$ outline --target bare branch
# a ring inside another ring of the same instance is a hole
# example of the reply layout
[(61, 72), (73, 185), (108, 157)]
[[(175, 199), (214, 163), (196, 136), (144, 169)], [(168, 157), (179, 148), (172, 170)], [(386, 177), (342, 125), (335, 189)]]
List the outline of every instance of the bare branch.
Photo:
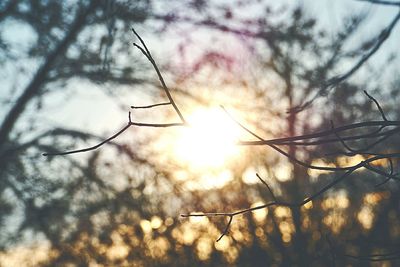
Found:
[(373, 4), (383, 5), (396, 6), (400, 6), (400, 2), (396, 1), (391, 1), (375, 0), (358, 0), (356, 1), (363, 2), (367, 2)]
[(168, 127), (183, 126), (187, 124), (179, 109), (176, 105), (170, 93), (168, 88), (165, 83), (162, 75), (158, 67), (145, 43), (142, 38), (141, 38), (132, 27), (133, 32), (143, 46), (143, 48), (138, 45), (134, 42), (134, 46), (138, 48), (146, 57), (150, 61), (158, 76), (164, 90), (170, 102), (165, 103), (161, 103), (148, 106), (144, 106), (138, 107), (132, 106), (130, 107), (134, 109), (143, 108), (151, 108), (156, 106), (167, 105), (172, 105), (182, 122), (178, 123), (165, 123), (161, 124), (145, 123), (133, 122), (131, 118), (131, 112), (128, 113), (128, 124), (112, 136), (93, 146), (86, 148), (68, 151), (63, 152), (49, 153), (43, 153), (42, 156), (48, 156), (65, 155), (86, 152), (94, 150), (109, 142), (114, 139), (120, 135), (132, 126), (147, 127), (154, 127), (163, 128)]
[(372, 100), (376, 105), (378, 109), (381, 114), (382, 117), (384, 121), (388, 121), (385, 115), (383, 110), (378, 102), (375, 98), (368, 94), (368, 93), (365, 89), (364, 92), (370, 100)]
[(346, 72), (344, 74), (338, 75), (328, 80), (321, 88), (311, 99), (300, 105), (289, 110), (288, 112), (290, 113), (292, 112), (297, 113), (309, 107), (316, 99), (325, 94), (332, 89), (336, 87), (340, 84), (345, 81), (361, 68), (366, 61), (377, 52), (383, 43), (387, 40), (396, 24), (397, 24), (400, 18), (400, 11), (398, 13), (387, 27), (383, 29), (377, 38), (375, 44), (369, 52), (363, 55), (359, 61), (350, 69)]
[(393, 260), (400, 259), (400, 251), (391, 253), (383, 254), (374, 254), (367, 256), (357, 256), (349, 254), (344, 254), (343, 256), (350, 258), (359, 260), (364, 261), (377, 262)]
[(134, 47), (135, 45), (148, 59), (152, 65), (156, 72), (163, 88), (167, 96), (170, 103), (173, 107), (183, 123), (187, 123), (186, 122), (178, 107), (173, 99), (172, 94), (171, 96), (170, 91), (166, 84), (162, 75), (156, 63), (146, 45), (142, 38), (138, 35), (136, 31), (132, 27), (132, 31), (134, 34), (140, 41), (144, 48), (145, 49), (142, 48), (138, 45), (134, 43)]
[[(393, 179), (400, 180), (399, 178), (393, 175), (388, 174), (378, 169), (371, 167), (370, 163), (381, 159), (392, 158), (400, 158), (400, 153), (394, 153), (390, 154), (386, 154), (378, 155), (371, 157), (356, 164), (352, 166), (344, 168), (337, 168), (337, 170), (341, 170), (345, 169), (347, 171), (323, 187), (312, 195), (297, 203), (293, 203), (275, 200), (271, 202), (253, 207), (248, 208), (244, 209), (234, 212), (217, 212), (213, 213), (191, 214), (181, 214), (182, 217), (205, 217), (203, 216), (210, 217), (219, 216), (232, 217), (249, 212), (274, 206), (300, 207), (317, 198), (323, 194), (327, 191), (335, 186), (342, 181), (347, 178), (355, 171), (363, 167), (364, 167), (376, 173), (389, 177)], [(226, 228), (222, 236), (226, 234), (227, 231)], [(230, 223), (227, 226), (229, 229)]]
[[(399, 126), (389, 131), (394, 134), (400, 132), (400, 121), (368, 121), (366, 122), (362, 122), (350, 124), (332, 129), (324, 131), (308, 134), (296, 136), (279, 138), (271, 139), (265, 139), (257, 141), (239, 141), (237, 145), (251, 146), (256, 145), (256, 146), (272, 144), (275, 145), (289, 145), (294, 144), (291, 142), (309, 140), (320, 138), (326, 138), (326, 136), (333, 135), (336, 133), (352, 130), (364, 129), (370, 127), (375, 127), (379, 126), (383, 127), (394, 126)], [(308, 145), (315, 145), (332, 142), (337, 142), (341, 141), (337, 138), (333, 139), (323, 139), (313, 143)], [(342, 140), (346, 140), (363, 139), (368, 136), (363, 135), (355, 136), (349, 137), (342, 137)], [(370, 137), (377, 137), (378, 132), (382, 130), (380, 128), (379, 131), (374, 132)], [(388, 134), (386, 133), (380, 135), (385, 136)]]
[[(388, 174), (393, 175), (394, 175), (394, 173), (393, 162), (391, 158), (388, 158), (390, 169), (390, 173)], [(377, 187), (382, 186), (382, 185), (387, 183), (391, 178), (390, 176), (388, 177), (383, 181), (382, 182), (375, 185), (375, 187)]]
[(59, 153), (44, 153), (41, 155), (46, 156), (55, 156), (72, 154), (86, 152), (90, 151), (95, 150), (105, 144), (108, 143), (120, 135), (132, 126), (147, 127), (164, 128), (180, 126), (185, 126), (185, 124), (183, 123), (166, 123), (162, 124), (144, 123), (132, 122), (131, 117), (131, 112), (128, 112), (128, 118), (129, 120), (126, 126), (125, 126), (120, 130), (116, 133), (103, 141), (93, 146), (87, 148), (68, 151), (63, 152)]
[(117, 137), (128, 129), (131, 125), (129, 122), (128, 124), (119, 131), (110, 137), (101, 142), (96, 145), (87, 148), (74, 150), (57, 153), (42, 153), (43, 156), (52, 156), (65, 155), (79, 153), (90, 151), (94, 150), (109, 142)]
[(257, 178), (266, 186), (272, 197), (274, 201), (278, 201), (277, 200), (272, 190), (265, 180), (264, 180), (260, 177), (258, 173), (256, 173)]
[(233, 214), (232, 216), (228, 216), (229, 218), (229, 220), (225, 228), (225, 229), (218, 239), (217, 238), (216, 242), (220, 241), (223, 237), (224, 236), (228, 233), (229, 229), (233, 219)]
[(155, 104), (144, 106), (131, 106), (132, 109), (147, 109), (160, 106), (171, 105), (171, 103), (169, 102), (165, 102), (161, 103)]

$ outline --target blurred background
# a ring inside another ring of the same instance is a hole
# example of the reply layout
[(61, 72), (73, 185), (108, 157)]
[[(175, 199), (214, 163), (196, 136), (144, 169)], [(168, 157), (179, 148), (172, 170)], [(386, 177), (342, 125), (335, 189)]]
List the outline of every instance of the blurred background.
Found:
[[(334, 89), (318, 94), (321, 85), (334, 76), (348, 71), (375, 43), (382, 31), (397, 15), (399, 7), (388, 5), (376, 5), (363, 1), (332, 1), (192, 0), (184, 1), (142, 0), (133, 1), (113, 0), (91, 1), (1, 0), (0, 8), (0, 266), (331, 266), (334, 261), (339, 266), (399, 266), (400, 226), (400, 194), (398, 182), (392, 181), (376, 186), (385, 179), (361, 169), (317, 199), (300, 208), (271, 207), (235, 217), (227, 235), (217, 242), (227, 223), (226, 217), (181, 218), (180, 214), (195, 212), (230, 212), (266, 203), (274, 199), (256, 176), (256, 172), (267, 181), (278, 198), (288, 202), (299, 202), (333, 179), (335, 174), (302, 168), (265, 146), (236, 146), (236, 140), (256, 140), (229, 118), (220, 106), (224, 106), (230, 115), (265, 138), (273, 138), (304, 134), (329, 129), (331, 120), (337, 125), (381, 119), (376, 107), (364, 94), (365, 89), (379, 101), (389, 120), (399, 120), (399, 60), (400, 26), (396, 27), (379, 49), (355, 74)], [(171, 106), (131, 110), (130, 106), (148, 105), (168, 101), (150, 62), (131, 44), (138, 41), (131, 31), (132, 26), (145, 41), (160, 69), (178, 106), (192, 127), (155, 128), (133, 127), (111, 142), (94, 151), (64, 156), (44, 157), (42, 152), (60, 152), (95, 145), (118, 131), (128, 122), (128, 110), (132, 111), (132, 121), (155, 123), (180, 122)], [(327, 166), (347, 166), (363, 160), (361, 156), (348, 157), (331, 154), (342, 147), (332, 145), (281, 148), (306, 162)], [(375, 151), (399, 151), (400, 142), (396, 135), (375, 147)], [(370, 255), (394, 252), (392, 260), (373, 262), (361, 259)], [(310, 107), (298, 113), (287, 113), (317, 95)], [(389, 162), (381, 161), (379, 167), (386, 168)], [(399, 165), (394, 161), (395, 174)]]

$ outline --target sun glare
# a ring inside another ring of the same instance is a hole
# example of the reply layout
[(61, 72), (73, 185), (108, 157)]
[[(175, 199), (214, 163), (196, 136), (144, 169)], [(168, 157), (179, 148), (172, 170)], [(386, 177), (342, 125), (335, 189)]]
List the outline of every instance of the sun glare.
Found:
[(190, 126), (184, 129), (178, 137), (174, 152), (178, 160), (195, 168), (214, 168), (224, 166), (228, 161), (233, 159), (239, 155), (239, 148), (235, 143), (238, 139), (241, 133), (240, 127), (233, 121), (220, 109), (215, 108), (209, 109), (199, 109), (187, 117)]

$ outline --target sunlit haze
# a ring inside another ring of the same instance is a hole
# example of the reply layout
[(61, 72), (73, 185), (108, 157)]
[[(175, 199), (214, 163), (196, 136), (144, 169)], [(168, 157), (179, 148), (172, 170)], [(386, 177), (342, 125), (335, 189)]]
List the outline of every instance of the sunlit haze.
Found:
[(177, 137), (176, 144), (173, 149), (177, 160), (186, 164), (194, 168), (221, 167), (230, 160), (239, 156), (239, 147), (235, 144), (241, 133), (240, 127), (225, 114), (223, 110), (218, 108), (211, 108), (207, 109), (199, 109), (195, 111), (187, 117), (190, 126), (184, 129)]

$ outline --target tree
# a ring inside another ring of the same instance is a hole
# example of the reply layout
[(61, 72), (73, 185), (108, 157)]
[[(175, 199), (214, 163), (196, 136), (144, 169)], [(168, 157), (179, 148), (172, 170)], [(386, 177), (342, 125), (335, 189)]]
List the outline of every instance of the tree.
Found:
[[(85, 166), (74, 157), (68, 158), (66, 173), (63, 158), (51, 157), (58, 179), (43, 184), (46, 188), (35, 196), (32, 190), (14, 188), (14, 194), (24, 202), (25, 218), (20, 229), (33, 229), (37, 232), (43, 232), (51, 243), (52, 256), (47, 259), (50, 265), (78, 264), (87, 265), (93, 262), (106, 265), (115, 264), (169, 264), (186, 266), (192, 263), (214, 265), (225, 261), (242, 265), (255, 265), (267, 262), (285, 265), (296, 264), (301, 265), (343, 263), (354, 245), (364, 247), (365, 257), (370, 257), (375, 249), (374, 232), (386, 237), (386, 245), (396, 241), (387, 233), (383, 234), (381, 225), (393, 223), (396, 219), (381, 216), (382, 220), (376, 223), (365, 238), (360, 238), (363, 229), (356, 224), (343, 225), (341, 219), (353, 217), (352, 213), (365, 205), (358, 203), (340, 211), (348, 214), (332, 216), (341, 208), (334, 205), (332, 211), (329, 203), (336, 201), (348, 206), (349, 198), (340, 194), (338, 199), (329, 195), (318, 194), (322, 199), (312, 199), (312, 209), (309, 205), (302, 209), (292, 203), (300, 203), (302, 199), (323, 187), (327, 178), (335, 184), (340, 181), (345, 192), (351, 187), (351, 192), (365, 198), (361, 185), (368, 185), (367, 181), (355, 186), (346, 180), (328, 175), (320, 175), (316, 182), (309, 178), (309, 173), (294, 163), (290, 168), (293, 179), (285, 181), (275, 181), (272, 186), (274, 170), (271, 163), (283, 162), (288, 165), (292, 164), (270, 154), (256, 154), (250, 158), (250, 164), (265, 167), (271, 175), (267, 182), (258, 176), (264, 184), (248, 186), (240, 179), (244, 170), (237, 169), (232, 182), (219, 189), (189, 191), (172, 177), (173, 172), (154, 157), (144, 157), (117, 143), (111, 143), (126, 155), (118, 155), (118, 162), (108, 160), (106, 155), (98, 152), (91, 153)], [(346, 55), (342, 49), (343, 42), (352, 35), (361, 21), (360, 17), (351, 19), (347, 27), (332, 40), (315, 34), (315, 21), (305, 17), (301, 9), (294, 9), (290, 20), (275, 25), (271, 22), (262, 24), (263, 31), (253, 35), (269, 53), (260, 53), (256, 68), (261, 74), (255, 74), (256, 80), (236, 79), (222, 79), (214, 74), (222, 74), (211, 67), (211, 73), (216, 76), (208, 76), (207, 83), (215, 77), (217, 82), (226, 80), (232, 84), (256, 84), (263, 73), (270, 73), (274, 77), (280, 102), (269, 96), (271, 89), (260, 86), (250, 93), (261, 107), (254, 113), (277, 117), (281, 128), (269, 129), (262, 120), (244, 124), (247, 129), (256, 129), (264, 135), (293, 137), (269, 141), (262, 138), (247, 143), (267, 144), (288, 158), (297, 159), (309, 166), (322, 157), (317, 152), (348, 149), (344, 157), (356, 152), (347, 143), (358, 135), (361, 141), (365, 139), (364, 133), (347, 135), (349, 129), (336, 126), (353, 122), (355, 117), (371, 107), (368, 98), (355, 103), (359, 89), (357, 85), (343, 82), (349, 77), (341, 76), (328, 80)], [(249, 216), (239, 223), (231, 221), (235, 215), (229, 212), (220, 215), (228, 218), (229, 222), (220, 221), (225, 238), (222, 242), (228, 248), (220, 247), (221, 253), (210, 248), (210, 234), (218, 235), (214, 222), (196, 226), (170, 218), (172, 212), (165, 208), (160, 210), (158, 206), (177, 199), (192, 201), (193, 207), (186, 205), (188, 211), (211, 211), (230, 210), (252, 206), (255, 197), (287, 208), (269, 208), (267, 221)], [(183, 122), (167, 126), (186, 125), (185, 120), (163, 81), (155, 61), (143, 43), (139, 48), (155, 68), (169, 101), (159, 104), (171, 106)], [(326, 85), (321, 82), (327, 80), (341, 86), (335, 90), (331, 99), (311, 106), (307, 100)], [(204, 68), (202, 61), (221, 68), (230, 56), (209, 52), (195, 66), (191, 79)], [(128, 177), (128, 184), (119, 189), (102, 175), (109, 170), (116, 169), (119, 162), (122, 169), (118, 172)], [(44, 144), (34, 140), (26, 143), (53, 153), (59, 153), (62, 140), (56, 139)], [(6, 187), (29, 184), (36, 171), (38, 177), (48, 177), (48, 168), (37, 168), (26, 172), (27, 181), (10, 183)], [(98, 138), (95, 136), (75, 131), (56, 130), (42, 136), (54, 137), (58, 134), (68, 134), (75, 138)], [(377, 125), (389, 127), (386, 123), (393, 122), (394, 129), (383, 132), (374, 132), (373, 137), (385, 137), (397, 133), (397, 121), (387, 121), (381, 110), (383, 118)], [(198, 24), (234, 33), (242, 32), (223, 27), (212, 19)], [(309, 142), (310, 138), (306, 133), (320, 131), (325, 134), (311, 140), (321, 146), (317, 148), (295, 142)], [(342, 158), (332, 154), (324, 164), (336, 164), (335, 168), (340, 167)], [(336, 245), (347, 232), (353, 233), (356, 238), (340, 246)], [(27, 165), (17, 159), (12, 178)], [(127, 165), (133, 163), (144, 173), (130, 174)], [(72, 181), (63, 182), (62, 176), (68, 177), (77, 170), (81, 170)], [(393, 210), (397, 199), (393, 198), (388, 201), (387, 210)], [(379, 144), (377, 152), (384, 158), (388, 157), (383, 150), (386, 146)], [(369, 197), (385, 199), (385, 192), (376, 192)], [(210, 196), (218, 200), (219, 204), (203, 201)], [(129, 124), (121, 130), (125, 131), (135, 123), (129, 115)], [(195, 228), (196, 238), (189, 236), (188, 228)], [(199, 95), (181, 90), (198, 101)], [(364, 125), (351, 125), (351, 129), (363, 130)], [(352, 171), (368, 164), (361, 160)], [(394, 171), (384, 173), (388, 178), (395, 179)], [(310, 66), (306, 60), (313, 58), (320, 59)], [(320, 104), (324, 106), (324, 113), (315, 112)], [(241, 102), (240, 109), (244, 109), (254, 101), (246, 103)], [(58, 197), (57, 187), (63, 187), (62, 197)], [(328, 240), (322, 236), (326, 232), (334, 234)], [(360, 259), (364, 256), (356, 252), (350, 255)], [(305, 119), (312, 117), (323, 118), (314, 122)], [(288, 152), (278, 149), (277, 145), (288, 147)], [(328, 222), (328, 218), (340, 220), (336, 224)], [(333, 126), (328, 123), (331, 116), (335, 119)], [(159, 124), (139, 124), (139, 126), (155, 126)], [(382, 39), (377, 37), (376, 42), (378, 48)], [(163, 192), (169, 192), (171, 197), (162, 196)], [(314, 253), (321, 247), (321, 256)], [(259, 82), (271, 82), (267, 77)], [(174, 261), (174, 255), (179, 257), (179, 262)], [(329, 40), (329, 49), (323, 48)], [(226, 106), (229, 113), (233, 106)], [(10, 157), (10, 149), (4, 155)], [(149, 195), (145, 191), (158, 192)], [(397, 259), (397, 254), (386, 254), (392, 256)], [(358, 55), (356, 50), (350, 57)], [(370, 182), (377, 182), (372, 176)], [(86, 68), (78, 69), (79, 74)], [(287, 109), (292, 111), (286, 116)]]
[[(296, 139), (279, 140), (272, 139), (271, 141), (262, 139), (261, 143), (269, 145), (280, 153), (284, 154), (288, 158), (296, 159), (301, 158), (301, 160), (294, 163), (292, 175), (295, 178), (283, 183), (283, 186), (279, 187), (283, 200), (277, 200), (272, 192), (272, 201), (264, 201), (268, 204), (257, 206), (263, 208), (276, 204), (284, 206), (289, 206), (290, 222), (294, 227), (294, 229), (286, 229), (285, 232), (293, 235), (286, 239), (293, 240), (289, 250), (284, 250), (285, 244), (276, 245), (283, 255), (270, 257), (284, 259), (283, 265), (302, 264), (309, 266), (316, 259), (312, 256), (315, 252), (317, 247), (322, 247), (327, 244), (325, 238), (316, 238), (320, 241), (313, 242), (315, 229), (324, 229), (327, 224), (336, 225), (331, 219), (340, 220), (336, 224), (339, 228), (334, 231), (340, 231), (346, 217), (353, 217), (352, 213), (365, 207), (361, 204), (357, 207), (348, 208), (349, 214), (344, 216), (341, 215), (333, 216), (329, 210), (323, 221), (317, 217), (324, 217), (321, 213), (315, 214), (313, 219), (308, 215), (306, 211), (301, 211), (300, 207), (307, 203), (307, 200), (313, 200), (313, 205), (320, 206), (324, 206), (324, 200), (321, 201), (315, 200), (315, 196), (320, 196), (319, 192), (324, 192), (338, 183), (343, 178), (334, 179), (326, 188), (327, 181), (320, 179), (316, 182), (309, 178), (309, 171), (303, 167), (310, 167), (314, 161), (321, 159), (321, 157), (326, 159), (325, 155), (317, 153), (319, 150), (324, 152), (336, 150), (330, 146), (324, 148), (307, 145), (305, 149), (298, 145), (291, 145), (291, 141), (298, 140), (302, 140), (302, 134), (330, 128), (329, 123), (330, 119), (339, 120), (340, 124), (354, 120), (360, 114), (369, 107), (369, 102), (362, 102), (355, 105), (353, 95), (358, 92), (362, 92), (360, 87), (342, 82), (357, 70), (374, 51), (379, 48), (383, 39), (382, 34), (371, 40), (376, 42), (372, 50), (367, 51), (358, 63), (343, 75), (338, 75), (330, 79), (327, 77), (332, 76), (329, 72), (334, 72), (335, 65), (340, 66), (340, 60), (343, 60), (342, 47), (344, 41), (351, 36), (351, 32), (357, 29), (357, 25), (362, 21), (356, 18), (351, 20), (347, 29), (343, 32), (338, 34), (337, 42), (332, 42), (333, 50), (328, 50), (328, 54), (322, 54), (323, 49), (318, 49), (318, 43), (322, 46), (323, 42), (319, 36), (317, 41), (310, 40), (310, 36), (298, 34), (297, 35), (295, 29), (301, 29), (301, 34), (307, 29), (306, 25), (313, 29), (313, 21), (306, 20), (302, 20), (301, 10), (297, 10), (293, 13), (294, 23), (296, 26), (289, 25), (287, 31), (291, 34), (275, 39), (268, 38), (266, 42), (272, 55), (265, 60), (267, 68), (274, 73), (281, 79), (281, 83), (277, 82), (273, 84), (280, 89), (282, 93), (278, 95), (274, 95), (275, 98), (265, 100), (264, 106), (272, 109), (267, 113), (269, 117), (275, 112), (282, 116), (280, 121), (288, 122), (282, 128), (278, 128), (274, 124), (275, 136), (294, 136), (301, 135)], [(233, 217), (240, 214), (252, 211), (255, 207), (242, 210), (238, 207), (229, 208), (232, 212), (225, 212), (227, 209), (224, 202), (224, 204), (217, 208), (215, 214), (211, 207), (200, 209), (211, 213), (206, 214), (193, 214), (184, 216), (225, 216), (228, 220), (223, 235), (225, 235), (231, 224)], [(307, 107), (311, 102), (306, 99), (315, 99), (314, 95), (320, 94), (321, 88), (327, 88), (333, 85), (336, 87), (339, 83), (342, 85), (335, 91), (333, 99), (323, 103), (325, 113), (319, 112), (318, 105), (314, 105), (314, 109), (306, 110), (299, 114), (296, 112), (304, 109), (296, 107)], [(270, 235), (272, 240), (279, 240), (279, 230), (284, 231), (278, 227), (270, 230)], [(340, 166), (337, 153), (325, 163), (333, 164), (336, 168)], [(342, 187), (341, 193), (346, 195), (355, 190), (353, 184)], [(314, 228), (312, 227), (304, 229), (303, 224), (305, 220), (310, 220), (317, 224)], [(397, 23), (398, 14), (389, 26), (382, 33), (390, 33), (390, 29)], [(309, 67), (310, 63), (306, 59), (315, 58), (323, 59), (318, 61), (316, 65)], [(244, 186), (242, 185), (236, 187), (230, 188), (229, 192), (236, 191), (243, 193)], [(260, 119), (260, 124), (250, 127), (263, 130), (263, 125), (266, 125), (265, 120)], [(359, 251), (371, 251), (374, 247), (374, 241), (369, 241), (362, 244), (369, 244), (369, 249)], [(274, 145), (288, 145), (288, 150), (281, 150)], [(336, 140), (341, 147), (344, 144), (346, 149), (350, 149), (337, 137)], [(259, 140), (245, 143), (246, 144), (260, 144)], [(375, 182), (373, 180), (368, 182), (363, 181), (363, 185), (369, 188), (367, 184)], [(268, 73), (265, 69), (259, 67), (261, 73)], [(330, 258), (325, 256), (326, 261), (325, 265), (329, 264)], [(353, 151), (350, 150), (345, 156), (352, 156)], [(303, 249), (308, 247), (310, 248), (310, 255)], [(300, 90), (297, 88), (304, 88), (301, 92), (296, 94), (295, 90)], [(285, 110), (293, 110), (286, 117)], [(352, 228), (348, 231), (352, 233), (359, 231)], [(265, 90), (264, 94), (271, 94), (271, 90)], [(346, 253), (344, 248), (341, 252), (342, 258)], [(306, 118), (315, 118), (316, 122), (305, 119)], [(255, 101), (248, 101), (249, 105), (254, 105)], [(226, 189), (219, 193), (224, 197)], [(246, 104), (241, 101), (241, 109)], [(317, 144), (325, 143), (320, 141), (313, 142)], [(334, 130), (327, 134), (334, 135)], [(377, 230), (382, 225), (376, 224)], [(383, 135), (385, 140), (390, 136)], [(243, 206), (249, 206), (253, 203), (248, 203)], [(324, 164), (322, 168), (330, 168)], [(394, 198), (392, 202), (396, 203), (398, 201)], [(368, 252), (364, 258), (364, 260), (368, 258)], [(384, 140), (378, 140), (375, 145)], [(305, 58), (298, 57), (305, 54)], [(206, 198), (206, 194), (199, 199)], [(349, 201), (346, 196), (344, 202)], [(314, 191), (319, 193), (315, 194), (310, 193)], [(255, 84), (255, 82), (247, 82), (250, 84)], [(249, 190), (245, 195), (251, 194)], [(286, 99), (281, 102), (276, 100)], [(333, 104), (333, 109), (328, 108)], [(284, 28), (280, 24), (279, 29)], [(256, 33), (251, 36), (259, 36)], [(300, 51), (295, 48), (301, 47)], [(231, 195), (226, 198), (232, 199)], [(362, 153), (367, 151), (356, 151)], [(280, 218), (273, 218), (275, 221)], [(273, 177), (268, 177), (269, 181)], [(306, 197), (311, 195), (311, 199)], [(235, 208), (240, 210), (235, 212)], [(262, 75), (256, 75), (257, 78)], [(310, 50), (310, 54), (306, 53)], [(257, 58), (261, 58), (260, 54)], [(271, 199), (270, 195), (267, 199)], [(275, 216), (273, 212), (271, 216)], [(287, 104), (282, 105), (282, 102)], [(226, 57), (219, 57), (223, 59)], [(350, 110), (347, 108), (351, 106)], [(323, 231), (330, 231), (326, 229)]]
[[(73, 83), (96, 85), (102, 85), (100, 89), (111, 96), (124, 94), (121, 85), (152, 85), (146, 80), (144, 68), (136, 70), (132, 63), (136, 59), (128, 52), (132, 37), (125, 35), (125, 29), (144, 22), (151, 17), (153, 22), (160, 23), (155, 29), (168, 25), (167, 21), (153, 16), (153, 3), (149, 1), (137, 1), (133, 4), (126, 1), (1, 1), (0, 8), (0, 21), (1, 25), (0, 48), (1, 65), (5, 87), (2, 97), (4, 114), (0, 128), (1, 224), (2, 228), (0, 242), (2, 249), (12, 248), (27, 239), (25, 235), (30, 232), (44, 242), (49, 242), (51, 250), (66, 252), (57, 261), (61, 264), (84, 261), (81, 257), (73, 253), (66, 247), (80, 237), (81, 228), (90, 223), (91, 214), (107, 209), (102, 204), (109, 198), (119, 199), (124, 197), (124, 191), (116, 193), (116, 182), (108, 185), (100, 176), (97, 169), (100, 165), (106, 170), (119, 167), (109, 163), (98, 154), (92, 155), (87, 160), (75, 158), (40, 160), (41, 154), (44, 150), (57, 151), (69, 143), (74, 144), (78, 141), (100, 140), (100, 135), (83, 130), (69, 128), (61, 123), (55, 128), (48, 124), (49, 105), (56, 104), (59, 111), (67, 103), (68, 95), (74, 94)], [(121, 143), (114, 143), (114, 149), (109, 153), (119, 153), (131, 165), (147, 166), (147, 162)], [(25, 35), (19, 41), (14, 32), (24, 31)], [(140, 187), (143, 182), (136, 180), (135, 187)], [(128, 51), (123, 57), (119, 56), (121, 50)], [(16, 220), (15, 227), (10, 226), (10, 220)], [(62, 96), (62, 101), (57, 101), (58, 96)]]

